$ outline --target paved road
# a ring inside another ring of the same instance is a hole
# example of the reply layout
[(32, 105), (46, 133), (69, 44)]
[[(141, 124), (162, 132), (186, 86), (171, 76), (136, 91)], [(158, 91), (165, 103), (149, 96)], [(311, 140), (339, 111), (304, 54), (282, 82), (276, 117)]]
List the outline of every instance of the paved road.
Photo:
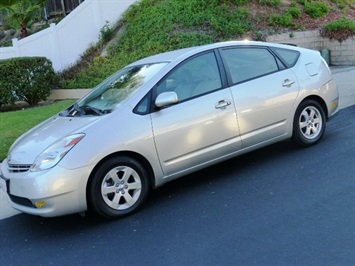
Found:
[(48, 219), (21, 214), (0, 221), (0, 265), (106, 265), (110, 264), (119, 265), (315, 265), (355, 265), (355, 137), (355, 105), (342, 110), (338, 117), (329, 123), (324, 139), (316, 146), (305, 149), (297, 148), (289, 142), (279, 143), (201, 171), (170, 183), (156, 191), (150, 198), (145, 208), (138, 213), (125, 219), (109, 222), (93, 218), (83, 218), (77, 215)]

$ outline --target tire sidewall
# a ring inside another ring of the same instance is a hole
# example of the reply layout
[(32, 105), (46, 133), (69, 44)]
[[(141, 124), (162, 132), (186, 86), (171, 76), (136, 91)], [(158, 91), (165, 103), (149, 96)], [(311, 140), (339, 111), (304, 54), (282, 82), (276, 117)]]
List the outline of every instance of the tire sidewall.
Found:
[[(89, 208), (99, 215), (109, 219), (118, 218), (126, 216), (131, 214), (138, 210), (143, 204), (148, 195), (149, 189), (148, 179), (147, 172), (141, 164), (136, 160), (132, 158), (128, 157), (121, 156), (119, 157), (112, 158), (102, 163), (98, 168), (93, 174), (89, 181), (88, 186), (88, 200)], [(141, 183), (142, 187), (141, 189), (141, 193), (138, 200), (130, 207), (124, 210), (116, 210), (107, 205), (103, 199), (101, 191), (101, 187), (103, 180), (108, 172), (118, 166), (125, 166), (130, 167), (136, 171), (140, 178)]]
[[(315, 144), (319, 141), (320, 141), (324, 134), (326, 126), (326, 122), (325, 113), (322, 107), (317, 101), (311, 100), (304, 100), (298, 107), (295, 113), (293, 124), (293, 140), (299, 145), (306, 147), (311, 146)], [(322, 122), (322, 128), (319, 130), (321, 131), (316, 138), (312, 139), (309, 139), (303, 136), (303, 135), (300, 128), (299, 121), (301, 115), (303, 111), (306, 107), (311, 107), (316, 108), (319, 112), (321, 116)]]

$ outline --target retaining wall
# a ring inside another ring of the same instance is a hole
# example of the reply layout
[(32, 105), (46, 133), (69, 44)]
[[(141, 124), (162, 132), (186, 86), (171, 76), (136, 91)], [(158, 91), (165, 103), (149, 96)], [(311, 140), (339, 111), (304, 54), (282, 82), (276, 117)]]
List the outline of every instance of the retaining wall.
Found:
[(265, 40), (269, 42), (286, 43), (294, 44), (300, 47), (317, 50), (321, 51), (324, 47), (330, 50), (330, 64), (334, 66), (355, 66), (355, 37), (349, 38), (342, 42), (335, 40), (331, 40), (327, 38), (323, 38), (320, 34), (319, 30), (313, 30), (315, 31), (310, 31), (287, 33), (269, 36)]

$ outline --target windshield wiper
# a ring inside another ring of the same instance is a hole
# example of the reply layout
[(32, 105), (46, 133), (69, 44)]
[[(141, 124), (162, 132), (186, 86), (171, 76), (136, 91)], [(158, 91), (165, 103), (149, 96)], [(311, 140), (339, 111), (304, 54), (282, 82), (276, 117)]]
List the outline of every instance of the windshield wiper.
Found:
[(111, 110), (101, 110), (97, 108), (87, 105), (79, 106), (79, 104), (78, 103), (74, 103), (71, 107), (64, 111), (59, 114), (62, 116), (69, 116), (73, 117), (75, 116), (90, 115), (88, 114), (100, 116), (111, 112)]
[(87, 105), (83, 105), (85, 106), (81, 106), (78, 108), (82, 110), (86, 113), (84, 114), (92, 114), (100, 116), (105, 114), (106, 112), (103, 111), (94, 107), (89, 106)]
[(64, 116), (65, 117), (69, 116), (72, 117), (78, 115), (80, 115), (81, 111), (80, 112), (80, 108), (79, 108), (77, 103), (74, 103), (73, 105), (59, 113), (60, 116)]

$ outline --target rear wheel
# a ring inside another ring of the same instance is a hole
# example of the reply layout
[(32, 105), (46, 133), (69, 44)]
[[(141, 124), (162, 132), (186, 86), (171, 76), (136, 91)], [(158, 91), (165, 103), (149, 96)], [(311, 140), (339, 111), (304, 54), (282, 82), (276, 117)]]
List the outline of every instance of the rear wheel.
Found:
[(147, 172), (141, 164), (136, 160), (129, 157), (121, 156), (119, 157), (112, 158), (105, 162), (99, 167), (90, 180), (88, 188), (88, 197), (90, 208), (96, 213), (106, 218), (116, 218), (123, 217), (132, 213), (139, 209), (144, 202), (148, 194), (149, 189)]
[(316, 144), (322, 137), (324, 133), (326, 125), (325, 116), (324, 110), (319, 103), (313, 100), (306, 100), (300, 104), (296, 111), (294, 119), (293, 130), (293, 138), (298, 145), (305, 146), (310, 146)]

